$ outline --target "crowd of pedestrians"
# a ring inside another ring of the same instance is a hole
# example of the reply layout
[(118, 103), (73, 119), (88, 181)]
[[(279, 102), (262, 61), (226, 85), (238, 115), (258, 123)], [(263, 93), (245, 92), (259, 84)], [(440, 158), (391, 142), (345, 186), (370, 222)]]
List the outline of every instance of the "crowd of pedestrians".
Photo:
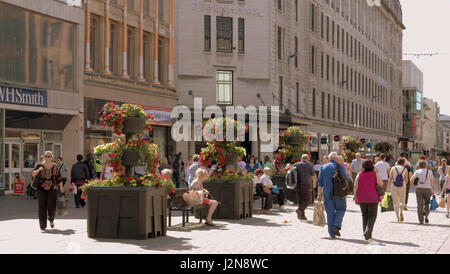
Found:
[[(301, 161), (280, 167), (289, 172), (295, 171), (295, 181), (294, 189), (298, 207), (296, 211), (299, 220), (307, 221), (305, 210), (314, 202), (314, 190), (317, 186), (317, 202), (323, 203), (327, 217), (328, 233), (332, 239), (341, 236), (341, 231), (347, 206), (347, 196), (336, 196), (335, 185), (337, 175), (348, 183), (348, 195), (354, 195), (354, 202), (360, 206), (362, 215), (363, 235), (366, 240), (370, 240), (375, 226), (379, 206), (385, 192), (391, 195), (397, 222), (402, 223), (407, 206), (410, 188), (414, 188), (416, 194), (418, 207), (417, 216), (420, 224), (429, 223), (430, 206), (431, 198), (437, 195), (446, 199), (447, 218), (449, 218), (450, 204), (450, 169), (445, 158), (434, 162), (427, 156), (423, 156), (415, 163), (408, 160), (406, 154), (402, 153), (397, 161), (390, 161), (385, 153), (368, 159), (358, 152), (354, 161), (347, 163), (336, 151), (323, 158), (321, 163), (312, 164), (309, 155), (303, 155)], [(82, 155), (77, 155), (77, 161), (69, 170), (60, 156), (55, 162), (51, 151), (47, 151), (37, 164), (31, 176), (39, 181), (37, 192), (39, 208), (39, 222), (42, 230), (46, 229), (48, 220), (53, 229), (57, 194), (65, 195), (67, 200), (70, 185), (75, 187), (74, 195), (76, 208), (85, 207), (85, 202), (81, 197), (80, 187), (93, 179), (105, 179), (115, 175), (100, 155), (87, 154), (85, 161)], [(183, 187), (204, 193), (202, 204), (210, 207), (206, 221), (206, 225), (213, 225), (212, 217), (219, 204), (202, 185), (216, 169), (216, 164), (205, 168), (200, 165), (201, 156), (195, 155), (185, 163), (180, 153), (161, 159), (158, 172), (172, 180), (178, 188)], [(294, 205), (287, 198), (287, 188), (273, 184), (273, 175), (281, 169), (266, 155), (262, 161), (251, 155), (246, 159), (240, 159), (236, 164), (236, 169), (244, 174), (253, 174), (254, 195), (265, 199), (262, 212), (266, 214), (272, 213), (272, 195), (276, 197), (281, 210), (285, 210), (285, 205)], [(144, 173), (137, 167), (132, 171), (136, 174)], [(70, 171), (70, 183), (67, 182)]]

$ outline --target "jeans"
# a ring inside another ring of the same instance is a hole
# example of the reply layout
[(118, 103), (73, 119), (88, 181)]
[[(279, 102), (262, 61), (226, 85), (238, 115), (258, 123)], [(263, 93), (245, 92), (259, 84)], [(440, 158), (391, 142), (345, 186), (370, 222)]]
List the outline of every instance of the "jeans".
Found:
[(339, 229), (341, 229), (343, 220), (345, 213), (347, 207), (345, 198), (338, 198), (334, 197), (333, 193), (324, 193), (323, 198), (324, 196), (324, 205), (327, 216), (328, 231), (331, 237), (335, 237), (332, 227), (335, 226)]
[(378, 203), (361, 203), (360, 206), (362, 214), (363, 222), (363, 231), (365, 235), (368, 235), (371, 239), (373, 230), (376, 221), (378, 209)]
[(56, 213), (56, 209), (57, 191), (53, 189), (49, 190), (51, 191), (46, 191), (40, 187), (38, 187), (37, 190), (38, 204), (39, 218), (40, 228), (44, 230), (47, 226), (47, 216), (51, 223), (52, 221), (53, 223)]
[(296, 189), (296, 193), (298, 206), (298, 212), (304, 213), (305, 209), (311, 204), (312, 194), (312, 185), (309, 183), (302, 183), (297, 185)]
[(428, 216), (430, 212), (430, 201), (431, 195), (432, 193), (430, 188), (416, 188), (416, 193), (417, 199), (418, 211), (417, 209), (418, 215), (419, 223), (423, 224), (424, 220), (424, 216)]

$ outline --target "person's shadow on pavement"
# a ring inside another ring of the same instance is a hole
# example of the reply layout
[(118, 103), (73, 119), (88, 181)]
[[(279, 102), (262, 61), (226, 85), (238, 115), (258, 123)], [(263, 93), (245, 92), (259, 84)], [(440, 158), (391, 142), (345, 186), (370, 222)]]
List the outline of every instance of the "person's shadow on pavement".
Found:
[(75, 230), (71, 229), (66, 230), (52, 229), (51, 230), (47, 230), (43, 233), (50, 234), (56, 234), (65, 236), (69, 236), (75, 234)]

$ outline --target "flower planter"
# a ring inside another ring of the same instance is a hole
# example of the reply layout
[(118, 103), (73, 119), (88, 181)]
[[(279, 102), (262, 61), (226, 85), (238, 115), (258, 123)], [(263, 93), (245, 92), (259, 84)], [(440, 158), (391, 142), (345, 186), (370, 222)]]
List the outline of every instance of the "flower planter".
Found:
[(140, 156), (139, 151), (133, 150), (126, 150), (128, 151), (124, 151), (122, 161), (125, 166), (135, 166), (140, 164)]
[[(253, 214), (253, 185), (252, 181), (245, 180), (225, 182), (217, 180), (218, 181), (210, 181), (203, 183), (205, 189), (207, 189), (211, 194), (220, 204), (217, 208), (213, 216), (213, 219), (229, 219), (233, 220), (251, 218)], [(209, 209), (209, 205), (200, 209), (196, 209), (194, 212), (195, 217), (199, 218), (201, 213), (202, 218), (206, 218)]]
[(285, 190), (287, 194), (287, 196), (286, 198), (290, 201), (297, 203), (296, 189), (288, 189), (286, 183), (286, 175), (278, 174), (280, 175), (273, 175), (273, 177), (272, 181), (274, 185), (278, 185), (279, 188), (281, 188)]
[(123, 132), (128, 135), (139, 134), (137, 133), (142, 133), (143, 129), (145, 128), (147, 119), (146, 118), (136, 117), (129, 117), (124, 119), (124, 127)]
[(166, 236), (167, 228), (167, 196), (165, 188), (148, 187), (142, 188), (110, 187), (91, 187), (88, 191), (87, 210), (88, 214), (87, 219), (88, 233), (88, 237), (93, 238), (106, 238), (137, 239), (145, 240), (152, 238)]
[(287, 139), (287, 143), (288, 145), (297, 146), (301, 145), (303, 142), (303, 138), (300, 136), (292, 136)]

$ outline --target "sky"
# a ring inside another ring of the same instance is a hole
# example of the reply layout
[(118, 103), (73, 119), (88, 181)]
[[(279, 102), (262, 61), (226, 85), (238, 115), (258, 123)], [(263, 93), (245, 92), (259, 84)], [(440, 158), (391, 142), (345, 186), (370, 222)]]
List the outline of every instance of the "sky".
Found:
[(432, 53), (447, 54), (428, 57), (422, 57), (404, 56), (403, 60), (410, 60), (414, 62), (424, 74), (424, 97), (431, 98), (439, 103), (441, 110), (441, 114), (445, 114), (450, 115), (450, 32), (448, 28), (450, 25), (450, 0), (400, 0), (403, 14), (403, 22), (406, 28), (403, 38), (403, 53)]

